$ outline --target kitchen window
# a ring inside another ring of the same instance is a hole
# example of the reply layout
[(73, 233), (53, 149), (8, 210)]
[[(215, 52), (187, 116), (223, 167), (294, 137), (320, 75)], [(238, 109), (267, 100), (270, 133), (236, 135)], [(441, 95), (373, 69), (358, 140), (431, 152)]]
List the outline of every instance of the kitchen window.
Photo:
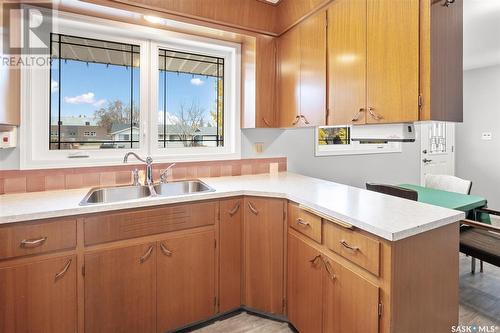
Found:
[(400, 142), (390, 142), (382, 140), (372, 141), (354, 141), (351, 137), (353, 129), (353, 126), (349, 126), (329, 126), (317, 127), (315, 131), (315, 152), (316, 156), (349, 155), (383, 153), (394, 153), (402, 151), (402, 146)]
[(131, 150), (143, 156), (152, 156), (155, 162), (231, 159), (240, 158), (240, 48), (238, 44), (172, 32), (148, 27), (115, 22), (68, 13), (57, 13), (53, 31), (47, 32), (51, 38), (51, 66), (24, 68), (22, 72), (22, 91), (25, 102), (22, 112), (24, 119), (20, 132), (21, 168), (27, 168), (120, 164), (125, 150)]

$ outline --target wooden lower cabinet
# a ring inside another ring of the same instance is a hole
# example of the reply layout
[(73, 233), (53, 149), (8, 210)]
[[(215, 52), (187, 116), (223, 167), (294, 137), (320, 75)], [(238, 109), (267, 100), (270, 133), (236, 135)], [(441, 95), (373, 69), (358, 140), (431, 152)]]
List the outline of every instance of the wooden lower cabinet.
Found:
[(207, 319), (215, 314), (215, 231), (192, 232), (184, 235), (167, 237), (163, 240), (158, 242), (157, 281), (157, 332), (161, 333), (170, 331), (188, 324)]
[(226, 312), (241, 306), (241, 280), (242, 250), (242, 224), (243, 198), (231, 199), (220, 201), (219, 247), (219, 312)]
[(0, 332), (8, 333), (13, 332), (60, 333), (77, 332), (77, 303), (76, 256), (61, 257), (8, 267), (0, 269)]
[(130, 332), (136, 332), (140, 333), (155, 332), (156, 288), (156, 264), (157, 250), (155, 242), (85, 254), (85, 332), (89, 333)]
[(281, 199), (276, 199), (256, 197), (245, 197), (243, 210), (244, 218), (244, 262), (243, 269), (244, 273), (243, 304), (251, 308), (274, 314), (282, 314), (284, 301), (284, 217), (285, 201)]
[(287, 307), (288, 317), (298, 331), (302, 333), (317, 333), (322, 331), (322, 298), (323, 292), (322, 288), (323, 268), (323, 264), (320, 252), (315, 249), (304, 242), (296, 236), (289, 234), (288, 239), (287, 289)]

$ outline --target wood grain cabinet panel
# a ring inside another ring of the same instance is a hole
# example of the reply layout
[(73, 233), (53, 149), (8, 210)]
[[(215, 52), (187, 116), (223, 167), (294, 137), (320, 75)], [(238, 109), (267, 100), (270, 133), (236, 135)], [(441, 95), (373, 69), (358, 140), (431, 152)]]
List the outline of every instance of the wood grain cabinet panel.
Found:
[(288, 203), (288, 226), (309, 237), (319, 243), (323, 242), (322, 241), (322, 220), (320, 217), (306, 211), (300, 208), (298, 204), (292, 203)]
[(118, 213), (101, 214), (85, 218), (84, 223), (85, 245), (92, 245), (107, 242), (143, 236), (208, 225), (213, 225), (217, 216), (217, 207), (218, 203), (215, 201), (204, 202), (170, 205), (158, 208), (153, 208), (122, 212)]
[(164, 333), (191, 323), (207, 319), (215, 314), (215, 234), (213, 230), (204, 232), (194, 232), (187, 235), (168, 237), (157, 243), (159, 250), (157, 272), (157, 333)]
[(224, 312), (241, 307), (241, 281), (242, 277), (241, 273), (242, 265), (242, 225), (243, 198), (237, 198), (239, 199), (222, 200), (220, 204), (219, 249), (219, 311)]
[(366, 1), (336, 0), (328, 9), (328, 63), (329, 109), (327, 123), (331, 125), (364, 124), (366, 120), (365, 106), (366, 102)]
[(245, 197), (244, 204), (244, 281), (243, 304), (251, 308), (274, 314), (281, 314), (283, 311), (284, 285), (284, 217), (285, 201), (280, 199)]
[(298, 331), (302, 333), (313, 333), (322, 332), (322, 278), (323, 274), (322, 270), (323, 264), (320, 252), (307, 244), (296, 236), (289, 234), (288, 237), (287, 291), (287, 311), (288, 317)]
[(134, 333), (152, 333), (156, 331), (156, 261), (157, 251), (155, 242), (139, 245), (85, 254), (85, 274), (84, 278), (85, 288), (85, 303), (84, 307), (85, 315), (85, 332), (92, 333), (127, 332)]
[(67, 256), (4, 268), (0, 269), (0, 332), (11, 333), (31, 332), (42, 333), (61, 333), (76, 332), (77, 326), (77, 305), (76, 256)]
[(13, 226), (7, 225), (0, 227), (0, 260), (5, 259), (48, 252), (52, 251), (75, 248), (76, 244), (76, 220), (72, 219), (33, 223), (14, 225)]

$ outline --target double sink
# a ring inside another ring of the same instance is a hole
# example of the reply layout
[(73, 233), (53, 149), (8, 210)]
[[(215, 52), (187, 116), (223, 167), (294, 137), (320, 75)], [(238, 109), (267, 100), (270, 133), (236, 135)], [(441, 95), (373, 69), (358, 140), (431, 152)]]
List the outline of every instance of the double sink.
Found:
[[(124, 185), (126, 186), (121, 186), (97, 188), (91, 189), (89, 192), (79, 204), (84, 206), (94, 204), (119, 202), (124, 201), (152, 197), (152, 192), (149, 186), (139, 185)], [(166, 197), (195, 194), (206, 192), (213, 192), (215, 190), (199, 180), (187, 180), (185, 181), (179, 181), (163, 183), (159, 183), (152, 186), (157, 196), (162, 197)]]

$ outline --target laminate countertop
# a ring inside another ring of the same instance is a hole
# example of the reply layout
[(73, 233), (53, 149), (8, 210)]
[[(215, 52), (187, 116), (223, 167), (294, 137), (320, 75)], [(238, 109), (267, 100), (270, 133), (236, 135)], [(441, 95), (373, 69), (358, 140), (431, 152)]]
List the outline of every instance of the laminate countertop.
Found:
[(316, 212), (323, 217), (337, 219), (390, 241), (395, 241), (459, 221), (466, 217), (463, 212), (448, 209), (377, 193), (354, 187), (288, 172), (280, 173), (209, 178), (200, 179), (216, 191), (172, 197), (154, 197), (111, 203), (81, 206), (80, 202), (87, 193), (89, 188), (66, 190), (0, 195), (0, 224), (93, 213), (177, 203), (230, 197), (244, 195), (288, 199)]

